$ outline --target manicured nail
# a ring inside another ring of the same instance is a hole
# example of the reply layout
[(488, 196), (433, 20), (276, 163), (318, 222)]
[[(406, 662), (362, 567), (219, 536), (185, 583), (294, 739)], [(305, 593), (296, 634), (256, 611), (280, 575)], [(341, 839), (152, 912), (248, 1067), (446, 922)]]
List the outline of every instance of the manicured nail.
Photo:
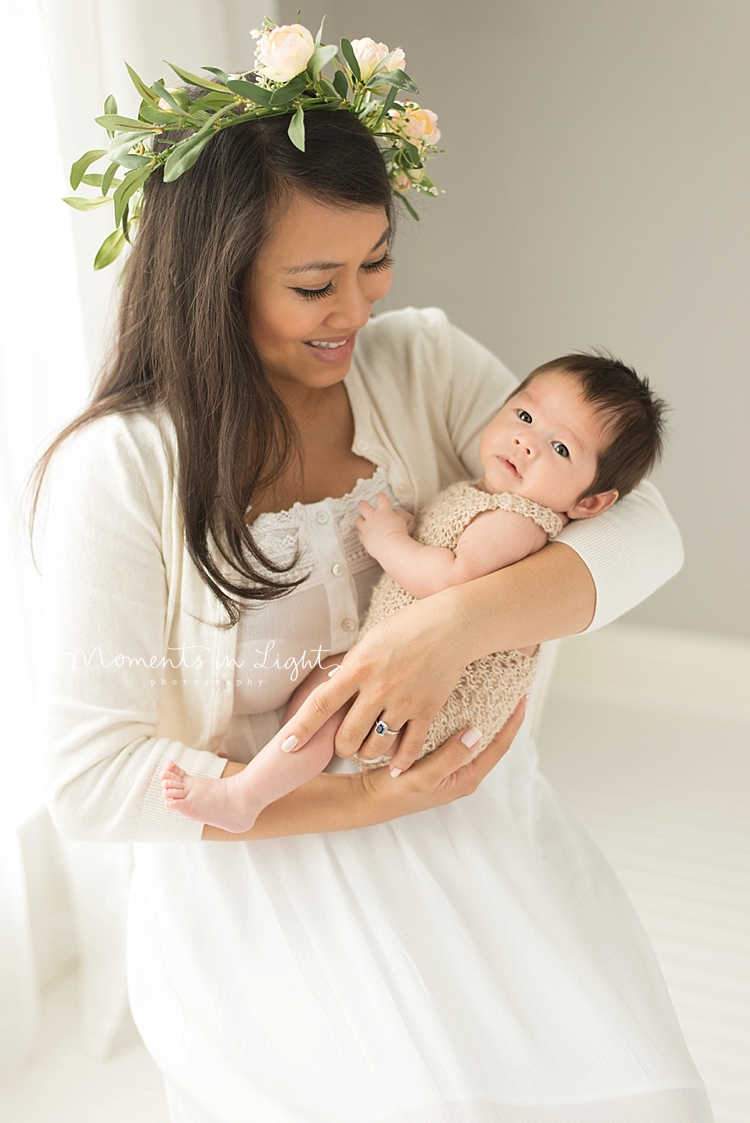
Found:
[(299, 740), (295, 735), (290, 735), (281, 743), (281, 750), (286, 753), (290, 752), (299, 744)]
[(390, 770), (390, 775), (394, 778), (398, 777), (402, 772), (402, 769), (396, 768), (394, 768)]
[(482, 736), (482, 732), (477, 728), (470, 728), (460, 738), (461, 742), (467, 747), (472, 748), (478, 743)]

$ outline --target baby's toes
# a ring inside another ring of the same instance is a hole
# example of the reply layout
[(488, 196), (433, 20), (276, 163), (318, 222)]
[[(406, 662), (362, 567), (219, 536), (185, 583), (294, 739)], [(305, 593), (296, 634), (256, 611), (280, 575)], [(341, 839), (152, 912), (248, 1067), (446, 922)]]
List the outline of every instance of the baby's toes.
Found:
[(174, 762), (170, 760), (167, 763), (163, 771), (161, 778), (163, 780), (174, 779), (178, 778), (182, 780), (186, 777), (186, 772), (182, 769)]

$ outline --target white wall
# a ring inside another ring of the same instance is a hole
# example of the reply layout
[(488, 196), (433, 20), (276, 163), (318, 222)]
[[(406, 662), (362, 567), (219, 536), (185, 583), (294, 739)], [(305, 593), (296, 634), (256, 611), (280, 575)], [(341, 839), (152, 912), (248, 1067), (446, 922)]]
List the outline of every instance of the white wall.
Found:
[[(442, 0), (378, 0), (308, 0), (301, 19), (314, 30), (326, 12), (326, 42), (366, 35), (406, 49), (408, 70), (421, 86), (421, 102), (439, 113), (446, 153), (431, 164), (434, 177), (447, 194), (423, 206), (419, 228), (404, 223), (396, 246), (397, 280), (388, 304), (438, 304), (520, 375), (553, 356), (587, 346), (606, 346), (646, 375), (673, 406), (669, 455), (656, 477), (684, 533), (688, 559), (681, 575), (631, 615), (633, 622), (750, 637), (748, 481), (750, 465), (749, 331), (750, 87), (750, 6), (743, 0), (475, 0), (460, 4)], [(295, 20), (297, 4), (281, 0), (281, 20)]]

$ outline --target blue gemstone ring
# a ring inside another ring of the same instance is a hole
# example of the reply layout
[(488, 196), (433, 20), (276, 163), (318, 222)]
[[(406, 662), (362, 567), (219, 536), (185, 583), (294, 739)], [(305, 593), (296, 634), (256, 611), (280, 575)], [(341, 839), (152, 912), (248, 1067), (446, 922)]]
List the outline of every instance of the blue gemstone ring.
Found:
[(396, 736), (401, 730), (391, 730), (388, 726), (382, 719), (378, 719), (374, 725), (374, 732), (379, 736)]

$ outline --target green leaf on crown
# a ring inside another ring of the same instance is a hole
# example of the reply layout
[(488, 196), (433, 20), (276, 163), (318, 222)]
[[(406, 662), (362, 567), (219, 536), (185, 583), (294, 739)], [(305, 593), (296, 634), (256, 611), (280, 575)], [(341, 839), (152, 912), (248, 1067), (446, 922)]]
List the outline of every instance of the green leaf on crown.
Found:
[(229, 90), (238, 95), (264, 107), (269, 107), (271, 103), (271, 92), (266, 89), (248, 81), (238, 79), (236, 80), (229, 80), (227, 84)]
[(195, 163), (202, 150), (215, 134), (214, 129), (204, 131), (202, 130), (176, 145), (171, 151), (164, 165), (164, 182), (172, 182), (178, 178)]
[(84, 198), (76, 196), (64, 197), (63, 201), (72, 208), (81, 211), (89, 211), (112, 201), (111, 198), (104, 198), (100, 196), (93, 198)]
[(397, 87), (391, 86), (384, 100), (380, 113), (373, 126), (375, 132), (387, 115), (388, 111), (393, 107), (398, 91)]
[(212, 92), (207, 93), (206, 95), (191, 102), (190, 110), (205, 110), (212, 112), (228, 105), (236, 103), (236, 97), (228, 90), (221, 94)]
[(357, 82), (361, 82), (361, 72), (358, 61), (355, 54), (350, 41), (342, 37), (340, 45), (342, 54), (353, 75)]
[(72, 189), (76, 190), (82, 181), (84, 173), (89, 166), (107, 154), (107, 150), (90, 150), (73, 163), (70, 174), (70, 184)]
[(224, 91), (226, 87), (194, 74), (166, 61), (168, 60), (162, 60), (184, 81), (191, 85), (194, 85), (205, 89), (222, 92)]
[[(102, 188), (106, 173), (103, 175), (98, 173), (84, 175), (81, 182), (86, 185)], [(119, 186), (121, 181), (115, 180), (110, 175), (110, 183), (114, 182), (115, 186)], [(110, 165), (110, 168), (116, 169), (116, 165)], [(106, 194), (106, 190), (101, 193)], [(109, 172), (109, 167), (107, 171)]]
[(115, 224), (119, 225), (123, 217), (129, 199), (145, 182), (152, 170), (152, 166), (146, 166), (134, 169), (128, 172), (116, 190), (113, 197), (115, 206), (114, 217)]
[(308, 69), (311, 75), (313, 82), (317, 82), (319, 78), (321, 70), (337, 55), (339, 49), (334, 45), (329, 46), (317, 46), (308, 64)]
[(116, 115), (106, 115), (95, 118), (96, 123), (108, 130), (117, 131), (131, 131), (135, 129), (146, 131), (153, 131), (143, 121)]
[(337, 70), (333, 78), (333, 85), (337, 94), (341, 97), (342, 101), (347, 100), (349, 89), (349, 84), (346, 75), (343, 70)]
[(114, 95), (110, 95), (105, 99), (104, 106), (104, 110), (105, 114), (117, 114), (117, 103)]
[(377, 85), (387, 84), (411, 93), (419, 93), (418, 87), (403, 70), (398, 69), (391, 72), (382, 72), (378, 74), (378, 78)]
[(419, 215), (409, 202), (405, 194), (399, 192), (398, 197), (405, 207), (408, 212), (416, 221), (420, 221)]
[(127, 69), (132, 82), (144, 102), (155, 108), (158, 102), (158, 97), (151, 88), (147, 86), (137, 73), (129, 64), (125, 63)]
[(222, 69), (210, 66), (203, 66), (202, 69), (214, 74), (220, 81), (224, 85), (226, 85), (228, 80), (228, 76)]
[(304, 114), (302, 107), (297, 109), (290, 122), (288, 129), (288, 135), (293, 144), (301, 151), (305, 152), (305, 137)]
[(114, 178), (118, 168), (118, 164), (111, 163), (105, 172), (102, 177), (101, 191), (103, 195), (107, 195), (110, 189), (111, 185), (115, 182)]
[(125, 245), (125, 238), (122, 230), (118, 228), (104, 240), (96, 255), (94, 263), (94, 269), (99, 270), (109, 265), (118, 257)]
[(189, 116), (189, 112), (188, 108), (189, 102), (189, 98), (186, 105), (180, 104), (169, 90), (161, 82), (154, 82), (153, 89), (158, 96), (160, 101), (166, 102), (178, 116), (183, 117)]
[(155, 125), (177, 127), (184, 127), (184, 117), (172, 112), (153, 108), (147, 105), (142, 105), (140, 111), (140, 116), (142, 120)]
[(298, 75), (285, 85), (277, 89), (271, 94), (270, 103), (270, 107), (275, 108), (279, 108), (288, 105), (300, 94), (304, 91), (308, 83), (308, 75), (304, 72)]

